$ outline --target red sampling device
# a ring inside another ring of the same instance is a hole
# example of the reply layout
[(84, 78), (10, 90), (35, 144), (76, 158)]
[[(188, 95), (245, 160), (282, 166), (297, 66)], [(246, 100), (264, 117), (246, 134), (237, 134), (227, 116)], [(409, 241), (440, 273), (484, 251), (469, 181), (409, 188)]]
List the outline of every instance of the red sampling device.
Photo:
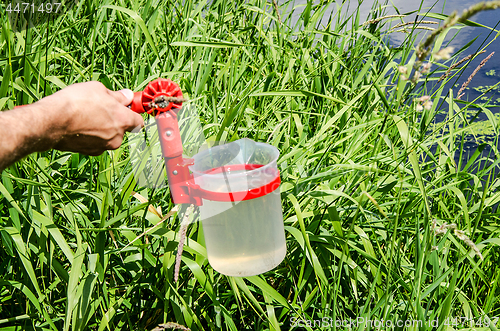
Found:
[[(189, 203), (199, 206), (203, 204), (202, 199), (227, 202), (249, 200), (264, 196), (276, 190), (281, 183), (279, 173), (274, 180), (263, 186), (240, 192), (214, 192), (205, 190), (196, 185), (188, 167), (194, 163), (193, 159), (186, 159), (182, 157), (183, 149), (178, 123), (177, 114), (182, 107), (183, 97), (180, 87), (169, 79), (159, 78), (149, 83), (143, 91), (135, 92), (130, 108), (137, 113), (147, 113), (155, 116), (161, 146), (166, 168), (172, 198), (175, 204)], [(262, 165), (238, 165), (243, 170), (250, 170), (262, 167)], [(224, 166), (220, 169), (212, 169), (210, 173), (226, 171)]]

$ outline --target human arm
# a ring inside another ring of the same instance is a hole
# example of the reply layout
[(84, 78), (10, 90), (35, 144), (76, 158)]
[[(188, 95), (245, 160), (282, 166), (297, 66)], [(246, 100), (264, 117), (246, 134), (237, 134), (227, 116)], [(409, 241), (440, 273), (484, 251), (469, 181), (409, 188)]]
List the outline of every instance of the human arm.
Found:
[(135, 113), (126, 107), (133, 100), (133, 92), (129, 90), (111, 91), (99, 82), (88, 82), (71, 85), (33, 104), (7, 111), (0, 112), (0, 172), (9, 165), (32, 152), (45, 151), (53, 148), (65, 151), (78, 152), (89, 155), (99, 155), (108, 149), (115, 149), (120, 146), (125, 132), (144, 125), (141, 115)]

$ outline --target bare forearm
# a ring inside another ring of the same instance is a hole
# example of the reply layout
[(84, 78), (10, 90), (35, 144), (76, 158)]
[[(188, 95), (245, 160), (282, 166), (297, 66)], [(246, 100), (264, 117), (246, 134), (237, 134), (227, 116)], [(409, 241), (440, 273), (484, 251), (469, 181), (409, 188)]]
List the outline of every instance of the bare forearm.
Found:
[(132, 102), (133, 94), (132, 90), (110, 91), (99, 82), (86, 82), (72, 85), (31, 105), (0, 113), (0, 172), (9, 165), (32, 152), (43, 151), (53, 148), (65, 151), (77, 152), (89, 155), (99, 155), (108, 149), (115, 149), (120, 146), (125, 132), (144, 125), (141, 115), (132, 112), (126, 106)]
[(34, 104), (12, 110), (0, 112), (0, 126), (1, 130), (0, 139), (0, 172), (9, 165), (33, 152), (44, 151), (54, 147), (57, 142), (61, 139), (62, 135), (61, 124), (53, 110), (49, 106), (47, 102), (39, 102)]

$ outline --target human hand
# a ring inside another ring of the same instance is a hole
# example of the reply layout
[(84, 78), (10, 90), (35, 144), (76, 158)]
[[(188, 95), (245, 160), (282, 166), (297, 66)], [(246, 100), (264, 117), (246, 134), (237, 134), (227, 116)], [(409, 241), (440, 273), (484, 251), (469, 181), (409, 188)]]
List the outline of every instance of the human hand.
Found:
[(94, 81), (71, 85), (52, 95), (42, 99), (36, 103), (58, 119), (51, 132), (53, 144), (53, 148), (65, 151), (77, 152), (89, 155), (99, 155), (109, 149), (116, 149), (121, 145), (125, 131), (131, 131), (144, 125), (142, 116), (125, 107), (132, 102), (133, 94), (132, 90), (110, 91), (102, 84)]

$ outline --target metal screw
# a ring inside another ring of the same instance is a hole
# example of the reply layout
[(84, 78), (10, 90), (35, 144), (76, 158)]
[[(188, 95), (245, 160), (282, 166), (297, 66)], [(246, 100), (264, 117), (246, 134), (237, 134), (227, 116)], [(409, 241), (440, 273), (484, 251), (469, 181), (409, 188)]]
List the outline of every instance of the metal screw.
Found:
[(168, 130), (167, 132), (166, 130), (166, 136), (169, 137), (172, 135), (172, 131)]
[(175, 169), (173, 172), (173, 175), (177, 175), (178, 173), (177, 169), (176, 171)]

